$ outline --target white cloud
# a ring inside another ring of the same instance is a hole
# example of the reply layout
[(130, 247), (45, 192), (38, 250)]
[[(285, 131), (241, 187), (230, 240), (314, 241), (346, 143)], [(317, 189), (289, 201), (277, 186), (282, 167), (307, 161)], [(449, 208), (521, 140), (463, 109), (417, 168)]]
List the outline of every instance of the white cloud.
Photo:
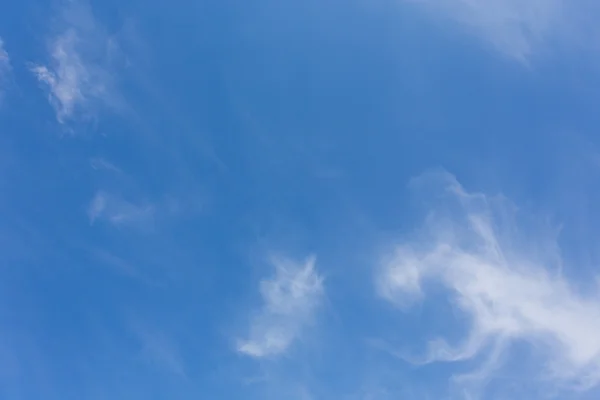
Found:
[(7, 53), (4, 48), (4, 43), (2, 38), (0, 38), (0, 64), (3, 65), (8, 65), (9, 63), (9, 58)]
[(584, 31), (582, 23), (591, 28), (595, 26), (592, 20), (587, 20), (589, 11), (594, 7), (593, 3), (584, 1), (548, 0), (404, 0), (424, 5), (427, 9), (453, 19), (484, 39), (504, 54), (524, 62), (543, 45), (560, 35), (571, 36), (575, 30)]
[(77, 116), (83, 116), (88, 117), (94, 113), (96, 106), (101, 105), (112, 107), (119, 107), (120, 101), (114, 87), (114, 80), (111, 65), (112, 58), (117, 47), (114, 38), (109, 37), (95, 21), (89, 9), (85, 7), (72, 7), (64, 11), (64, 24), (66, 28), (50, 40), (49, 47), (50, 61), (48, 65), (32, 65), (31, 70), (36, 77), (47, 89), (49, 101), (56, 111), (57, 120), (62, 123)]
[(585, 295), (563, 276), (561, 261), (557, 251), (555, 231), (526, 229), (515, 208), (505, 199), (466, 192), (453, 176), (443, 173), (425, 175), (412, 184), (436, 194), (435, 201), (440, 201), (429, 214), (424, 227), (410, 239), (400, 243), (387, 255), (377, 277), (377, 286), (380, 295), (404, 309), (428, 298), (428, 285), (442, 285), (452, 305), (468, 317), (467, 335), (457, 346), (450, 345), (446, 339), (431, 342), (425, 362), (448, 362), (485, 360), (471, 378), (489, 378), (491, 373), (501, 366), (513, 344), (529, 343), (535, 354), (533, 358), (543, 373), (538, 378), (550, 378), (553, 383), (579, 389), (586, 389), (600, 384), (600, 294), (596, 292)]
[(102, 170), (121, 174), (122, 172), (119, 168), (109, 161), (101, 157), (95, 157), (90, 160), (90, 166), (95, 170)]
[(316, 259), (312, 256), (303, 265), (284, 258), (275, 258), (271, 260), (276, 270), (275, 277), (261, 281), (260, 290), (264, 303), (261, 310), (252, 318), (248, 340), (239, 340), (237, 350), (241, 353), (257, 358), (281, 355), (286, 352), (301, 333), (305, 325), (309, 323), (321, 300), (324, 293), (323, 279), (317, 272), (315, 268)]
[(100, 219), (118, 227), (125, 226), (143, 228), (151, 227), (154, 221), (156, 210), (151, 203), (135, 204), (120, 197), (103, 191), (98, 191), (92, 200), (88, 208), (88, 216), (92, 225)]
[(7, 79), (6, 75), (10, 72), (11, 68), (10, 63), (10, 59), (8, 54), (4, 48), (4, 43), (1, 37), (0, 39), (0, 99), (1, 101), (2, 92)]

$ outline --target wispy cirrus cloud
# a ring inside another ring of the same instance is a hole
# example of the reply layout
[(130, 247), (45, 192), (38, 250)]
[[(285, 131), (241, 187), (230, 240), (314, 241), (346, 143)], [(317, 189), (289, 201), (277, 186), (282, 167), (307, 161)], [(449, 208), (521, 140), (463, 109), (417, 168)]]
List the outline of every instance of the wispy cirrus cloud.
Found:
[(516, 208), (505, 199), (467, 192), (451, 175), (444, 173), (430, 173), (412, 183), (433, 195), (433, 206), (422, 229), (412, 237), (399, 243), (386, 256), (377, 277), (378, 294), (406, 311), (419, 302), (440, 300), (439, 286), (443, 287), (444, 297), (454, 308), (467, 317), (466, 335), (457, 345), (444, 338), (429, 343), (429, 351), (421, 361), (427, 363), (465, 361), (480, 365), (468, 378), (481, 382), (492, 379), (503, 363), (510, 361), (510, 352), (514, 345), (529, 344), (532, 352), (530, 361), (535, 365), (527, 379), (546, 379), (546, 386), (584, 390), (600, 384), (600, 302), (598, 290), (585, 294), (562, 274), (562, 262), (555, 245), (555, 232), (527, 229), (520, 231), (516, 216)]
[(123, 197), (103, 191), (98, 191), (93, 198), (88, 208), (88, 216), (91, 224), (101, 221), (105, 221), (114, 226), (119, 227), (128, 227), (149, 228), (153, 225), (156, 212), (156, 207), (150, 202), (135, 203), (124, 199)]
[(98, 190), (91, 200), (87, 208), (87, 214), (91, 225), (100, 222), (105, 222), (116, 227), (126, 227), (149, 231), (156, 227), (157, 223), (177, 220), (182, 218), (200, 215), (203, 209), (203, 199), (199, 196), (192, 195), (188, 196), (163, 196), (158, 199), (148, 199), (139, 195), (128, 197), (121, 195), (119, 191)]
[(167, 225), (182, 219), (196, 217), (204, 214), (208, 197), (205, 190), (194, 187), (182, 185), (176, 188), (170, 188), (161, 193), (151, 193), (139, 185), (141, 181), (108, 159), (101, 157), (95, 157), (89, 160), (90, 166), (98, 183), (98, 189), (87, 205), (87, 214), (91, 225), (101, 222), (107, 223), (115, 227), (123, 227), (134, 228), (144, 231), (151, 231), (160, 226)]
[(186, 378), (185, 364), (176, 343), (162, 331), (150, 327), (135, 321), (132, 325), (132, 330), (141, 345), (141, 356), (148, 362), (158, 368), (181, 378)]
[(4, 43), (2, 38), (0, 38), (0, 100), (1, 102), (5, 83), (6, 85), (7, 76), (11, 69), (11, 65), (9, 56), (7, 52), (4, 47)]
[(257, 358), (277, 356), (285, 353), (301, 333), (306, 324), (310, 322), (324, 294), (323, 278), (319, 275), (315, 267), (316, 257), (310, 257), (303, 263), (298, 263), (287, 258), (273, 257), (271, 262), (275, 268), (275, 276), (260, 282), (260, 291), (263, 301), (262, 307), (252, 318), (248, 338), (238, 341), (237, 351), (246, 355)]
[(90, 166), (95, 170), (102, 170), (117, 173), (122, 173), (122, 172), (119, 168), (109, 161), (101, 157), (95, 157), (90, 160)]
[(525, 62), (543, 46), (556, 39), (560, 36), (573, 38), (577, 36), (576, 31), (590, 33), (584, 29), (596, 26), (593, 18), (589, 20), (591, 13), (595, 12), (597, 19), (599, 8), (592, 2), (586, 1), (544, 0), (531, 0), (527, 1), (511, 0), (404, 0), (424, 6), (428, 10), (456, 21), (504, 54), (517, 60)]
[(90, 8), (83, 5), (74, 5), (64, 10), (60, 32), (49, 40), (49, 60), (47, 64), (32, 64), (30, 68), (35, 77), (42, 83), (48, 94), (48, 100), (55, 110), (57, 119), (61, 124), (76, 117), (82, 117), (86, 118), (93, 116), (98, 106), (103, 106), (111, 108), (119, 108), (121, 101), (115, 87), (113, 64), (115, 56), (118, 52), (118, 45), (115, 38), (108, 35), (102, 27), (96, 22)]

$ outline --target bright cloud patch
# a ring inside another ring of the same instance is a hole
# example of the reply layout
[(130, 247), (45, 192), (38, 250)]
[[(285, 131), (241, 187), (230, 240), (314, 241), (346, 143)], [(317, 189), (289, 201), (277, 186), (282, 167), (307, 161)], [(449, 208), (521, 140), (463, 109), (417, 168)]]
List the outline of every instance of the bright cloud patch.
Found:
[(514, 0), (409, 0), (425, 5), (429, 9), (451, 18), (466, 26), (475, 33), (481, 36), (498, 50), (511, 57), (525, 61), (536, 51), (536, 47), (542, 44), (560, 31), (561, 33), (570, 34), (569, 30), (575, 30), (582, 27), (577, 25), (583, 21), (578, 16), (586, 13), (578, 13), (577, 7), (585, 6), (584, 2), (570, 2), (562, 0), (530, 0), (526, 1)]
[[(553, 382), (585, 389), (600, 384), (600, 295), (596, 292), (586, 295), (581, 293), (561, 275), (561, 262), (553, 243), (553, 236), (527, 229), (521, 231), (517, 229), (515, 208), (504, 199), (466, 192), (452, 176), (443, 173), (427, 175), (415, 181), (413, 185), (434, 194), (434, 206), (417, 238), (400, 243), (386, 258), (377, 280), (380, 295), (404, 309), (418, 302), (428, 300), (428, 293), (441, 284), (453, 306), (469, 317), (467, 336), (455, 346), (442, 339), (430, 344), (426, 362), (482, 361), (481, 368), (474, 376), (490, 378), (492, 372), (500, 368), (512, 345), (530, 343), (535, 353), (536, 373), (542, 372), (538, 378), (551, 378)], [(549, 240), (537, 240), (542, 236), (547, 236)]]
[(115, 92), (113, 79), (110, 66), (111, 57), (116, 49), (114, 40), (106, 35), (103, 31), (95, 22), (89, 10), (82, 8), (65, 11), (67, 28), (51, 40), (49, 46), (50, 61), (48, 65), (32, 65), (31, 70), (37, 78), (47, 89), (49, 100), (56, 112), (58, 121), (62, 123), (77, 116), (88, 116), (93, 113), (94, 106), (100, 104), (114, 107), (118, 102)]
[(303, 328), (311, 319), (324, 294), (323, 279), (317, 272), (315, 268), (315, 258), (311, 257), (303, 264), (298, 264), (290, 260), (282, 258), (273, 258), (272, 262), (277, 272), (274, 277), (261, 281), (260, 290), (264, 303), (261, 309), (252, 319), (248, 339), (239, 341), (237, 348), (239, 352), (254, 357), (261, 357), (276, 356), (285, 352), (299, 336)]

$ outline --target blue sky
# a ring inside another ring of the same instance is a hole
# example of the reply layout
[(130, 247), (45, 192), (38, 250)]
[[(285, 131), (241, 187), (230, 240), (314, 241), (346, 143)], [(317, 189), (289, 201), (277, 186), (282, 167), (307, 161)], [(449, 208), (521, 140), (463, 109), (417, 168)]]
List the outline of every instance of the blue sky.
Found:
[(3, 3), (0, 12), (0, 398), (8, 400), (193, 399), (339, 400), (456, 399), (594, 399), (600, 396), (600, 283), (599, 277), (600, 197), (600, 46), (600, 6), (592, 0), (341, 0), (292, 2), (283, 0), (114, 1), (24, 1)]

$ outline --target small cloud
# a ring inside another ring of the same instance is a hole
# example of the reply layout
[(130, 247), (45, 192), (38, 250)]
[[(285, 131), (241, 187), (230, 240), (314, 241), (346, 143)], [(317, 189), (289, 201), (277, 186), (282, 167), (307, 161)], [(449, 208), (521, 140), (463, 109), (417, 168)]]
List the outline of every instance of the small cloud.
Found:
[(137, 320), (131, 322), (131, 328), (133, 333), (136, 337), (141, 347), (141, 355), (145, 361), (157, 368), (161, 369), (181, 378), (186, 378), (185, 365), (183, 359), (175, 342), (161, 331), (151, 328), (146, 325), (142, 324)]
[[(123, 227), (134, 228), (144, 231), (153, 231), (157, 226), (166, 224), (186, 218), (190, 218), (201, 214), (203, 210), (203, 199), (198, 196), (188, 194), (179, 196), (162, 196), (161, 198), (148, 200), (138, 194), (126, 198), (114, 191), (98, 190), (87, 207), (87, 213), (90, 224), (93, 225), (98, 222), (106, 222), (115, 227)], [(111, 164), (93, 164), (97, 168), (102, 169), (125, 176), (119, 169)], [(132, 190), (126, 190), (129, 194)], [(131, 187), (135, 186), (132, 182)]]
[(311, 257), (302, 265), (285, 258), (273, 258), (271, 261), (276, 270), (275, 276), (260, 282), (260, 292), (264, 302), (262, 308), (252, 319), (248, 339), (239, 341), (237, 348), (238, 352), (257, 358), (282, 355), (299, 336), (304, 326), (310, 321), (320, 302), (324, 293), (323, 279), (317, 272), (315, 268), (316, 259)]
[(48, 65), (38, 64), (32, 64), (30, 68), (32, 72), (48, 91), (48, 98), (56, 113), (57, 119), (61, 124), (77, 116), (88, 116), (93, 115), (95, 106), (100, 105), (112, 107), (118, 107), (119, 100), (114, 87), (114, 80), (111, 69), (111, 61), (115, 46), (115, 40), (107, 35), (95, 21), (90, 10), (84, 7), (75, 7), (64, 12), (66, 29), (50, 40), (49, 49), (50, 61)]
[(88, 208), (88, 215), (91, 225), (100, 220), (105, 221), (114, 226), (119, 227), (125, 226), (132, 227), (148, 227), (153, 225), (156, 208), (150, 204), (135, 204), (115, 195), (110, 194), (106, 192), (98, 191), (92, 200)]
[(517, 225), (516, 208), (505, 199), (467, 192), (450, 174), (432, 173), (415, 180), (412, 187), (429, 190), (435, 200), (423, 228), (410, 238), (399, 243), (386, 257), (377, 276), (377, 287), (380, 295), (405, 310), (418, 302), (440, 300), (439, 291), (428, 295), (432, 287), (442, 287), (448, 301), (467, 317), (466, 335), (454, 346), (444, 338), (430, 343), (429, 351), (423, 361), (427, 363), (468, 361), (479, 364), (479, 369), (467, 377), (478, 382), (485, 381), (506, 362), (512, 344), (531, 344), (536, 375), (543, 370), (542, 378), (548, 378), (555, 384), (583, 390), (600, 384), (600, 299), (597, 292), (586, 296), (561, 274), (562, 262), (557, 250), (555, 230), (524, 229), (522, 219)]
[(90, 255), (93, 259), (95, 261), (108, 266), (121, 274), (125, 276), (134, 277), (139, 277), (140, 273), (136, 267), (127, 261), (122, 258), (115, 255), (107, 251), (97, 248), (91, 248), (87, 248)]
[(11, 69), (10, 58), (4, 47), (4, 43), (2, 38), (0, 38), (0, 101), (2, 96), (3, 90), (6, 83), (7, 77)]
[(9, 65), (9, 58), (7, 53), (4, 48), (4, 43), (2, 38), (0, 38), (0, 65)]
[(119, 168), (109, 161), (101, 157), (98, 157), (90, 159), (90, 165), (92, 169), (97, 170), (101, 170), (118, 173), (122, 173), (122, 172)]
[(490, 44), (499, 51), (512, 58), (525, 62), (544, 44), (562, 34), (571, 34), (573, 30), (581, 30), (586, 21), (586, 10), (580, 10), (588, 5), (583, 2), (571, 2), (563, 0), (531, 0), (527, 1), (513, 0), (405, 0), (425, 6), (429, 10), (450, 18), (458, 22)]

